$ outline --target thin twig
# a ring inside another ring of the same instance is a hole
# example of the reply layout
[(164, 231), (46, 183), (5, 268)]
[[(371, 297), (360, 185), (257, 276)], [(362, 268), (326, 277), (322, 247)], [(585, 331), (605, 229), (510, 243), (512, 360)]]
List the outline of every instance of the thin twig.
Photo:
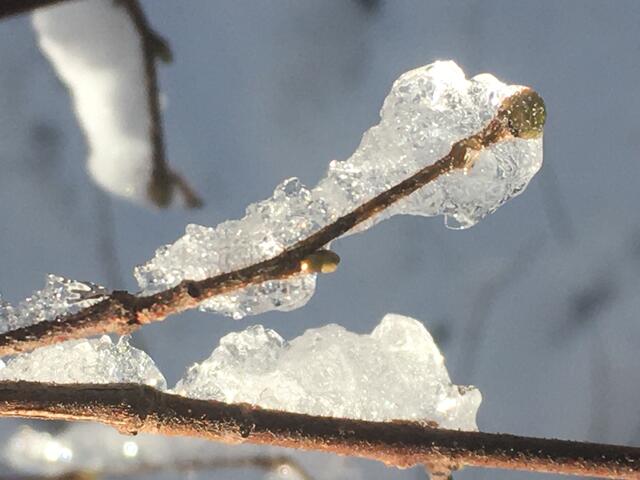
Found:
[(149, 133), (152, 146), (152, 161), (153, 167), (147, 190), (148, 198), (158, 206), (164, 208), (171, 204), (175, 190), (181, 193), (188, 208), (200, 208), (204, 202), (182, 177), (171, 170), (167, 162), (166, 158), (160, 101), (160, 94), (158, 82), (156, 63), (157, 59), (167, 62), (171, 61), (172, 55), (168, 42), (155, 31), (149, 24), (138, 0), (118, 0), (118, 4), (124, 8), (134, 24), (140, 36), (144, 60), (145, 79), (149, 112), (151, 120)]
[[(204, 300), (267, 281), (287, 279), (301, 274), (301, 261), (358, 225), (368, 220), (398, 201), (442, 176), (457, 170), (465, 170), (470, 167), (481, 149), (521, 133), (521, 125), (514, 122), (513, 116), (522, 113), (513, 106), (517, 103), (520, 107), (532, 97), (537, 102), (542, 102), (539, 96), (530, 89), (525, 89), (504, 101), (495, 118), (480, 132), (455, 143), (447, 155), (370, 200), (272, 258), (237, 270), (201, 280), (184, 280), (170, 289), (148, 296), (139, 296), (123, 291), (115, 291), (104, 300), (75, 314), (63, 316), (49, 322), (42, 322), (0, 334), (0, 356), (26, 351), (67, 340), (107, 333), (128, 334), (145, 324), (164, 320), (167, 316), (194, 308)], [(536, 103), (532, 110), (541, 107)]]
[(61, 385), (30, 382), (0, 382), (0, 416), (99, 422), (117, 428), (120, 432), (134, 434), (139, 432), (196, 437), (233, 444), (249, 443), (327, 452), (376, 460), (401, 468), (424, 464), (439, 464), (517, 470), (623, 479), (640, 479), (640, 448), (516, 436), (512, 435), (439, 429), (417, 423), (404, 421), (378, 422), (316, 416), (264, 409), (247, 404), (230, 404), (214, 401), (199, 400), (162, 392), (151, 387), (137, 384), (83, 384)]

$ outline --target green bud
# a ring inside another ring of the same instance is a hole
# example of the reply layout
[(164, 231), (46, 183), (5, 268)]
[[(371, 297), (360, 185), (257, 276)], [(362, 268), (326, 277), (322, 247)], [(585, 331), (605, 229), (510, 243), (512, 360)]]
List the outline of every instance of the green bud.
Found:
[(331, 273), (336, 270), (340, 261), (340, 257), (332, 251), (323, 249), (315, 252), (307, 256), (301, 261), (300, 268), (302, 272), (313, 273)]
[(517, 138), (530, 139), (537, 138), (542, 135), (546, 117), (546, 109), (545, 104), (541, 96), (536, 92), (529, 88), (525, 88), (504, 100), (498, 114), (499, 117), (505, 120), (508, 128), (512, 135)]

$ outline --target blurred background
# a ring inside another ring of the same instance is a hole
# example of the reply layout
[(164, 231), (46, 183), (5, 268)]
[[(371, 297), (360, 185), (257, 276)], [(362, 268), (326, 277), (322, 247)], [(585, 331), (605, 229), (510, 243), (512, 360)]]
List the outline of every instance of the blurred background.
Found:
[[(146, 208), (100, 191), (85, 170), (87, 149), (67, 92), (40, 51), (27, 14), (0, 22), (0, 292), (14, 304), (42, 286), (47, 272), (135, 292), (132, 268), (150, 258), (156, 248), (179, 237), (188, 223), (210, 225), (241, 216), (248, 204), (268, 197), (283, 178), (294, 176), (313, 186), (324, 173), (330, 160), (348, 158), (365, 130), (378, 121), (378, 111), (394, 79), (407, 70), (441, 59), (454, 59), (469, 76), (489, 71), (505, 82), (530, 85), (541, 93), (549, 108), (543, 169), (523, 194), (468, 231), (446, 230), (442, 218), (394, 217), (362, 235), (333, 244), (343, 261), (335, 275), (320, 277), (317, 292), (307, 306), (290, 313), (271, 313), (238, 321), (194, 311), (144, 328), (136, 338), (159, 365), (171, 386), (191, 363), (207, 357), (222, 335), (260, 323), (291, 339), (308, 328), (335, 322), (357, 332), (369, 332), (387, 311), (422, 319), (440, 345), (454, 383), (478, 385), (483, 395), (478, 421), (480, 430), (640, 446), (640, 194), (640, 88), (640, 1), (628, 1), (380, 0), (268, 1), (142, 0), (149, 24), (171, 43), (174, 63), (158, 67), (168, 162), (188, 178), (206, 203), (200, 210)], [(426, 478), (423, 470), (398, 471), (372, 462), (353, 461), (363, 478)], [(514, 479), (543, 478), (532, 474), (468, 469), (453, 476), (457, 479)], [(258, 473), (242, 470), (216, 472), (214, 478), (260, 478)], [(19, 421), (0, 421), (0, 439), (11, 434)]]

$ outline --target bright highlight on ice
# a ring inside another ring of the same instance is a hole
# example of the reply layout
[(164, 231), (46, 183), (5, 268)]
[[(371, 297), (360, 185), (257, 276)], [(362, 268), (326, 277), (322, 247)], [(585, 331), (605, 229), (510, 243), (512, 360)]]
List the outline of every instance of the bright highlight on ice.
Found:
[[(160, 248), (153, 259), (135, 269), (135, 275), (145, 294), (155, 293), (174, 286), (184, 279), (199, 280), (243, 267), (272, 257), (446, 155), (454, 143), (481, 131), (496, 115), (503, 102), (525, 88), (504, 84), (488, 73), (468, 79), (453, 61), (434, 63), (403, 74), (394, 84), (381, 110), (381, 122), (365, 133), (359, 147), (348, 160), (331, 162), (326, 176), (311, 190), (294, 178), (286, 180), (276, 188), (272, 198), (250, 205), (242, 219), (227, 221), (215, 227), (188, 225), (184, 236), (171, 245)], [(511, 198), (522, 192), (542, 164), (542, 118), (527, 135), (506, 138), (478, 152), (471, 167), (442, 176), (384, 211), (355, 230), (361, 231), (382, 220), (396, 214), (410, 214), (426, 216), (444, 215), (447, 226), (454, 228), (470, 227)], [(315, 290), (315, 275), (311, 274), (289, 280), (271, 281), (202, 302), (201, 309), (239, 318), (272, 310), (288, 311), (305, 305)], [(521, 105), (514, 105), (516, 114), (509, 122), (523, 120), (517, 117)]]
[(135, 348), (130, 345), (127, 338), (123, 336), (115, 345), (107, 335), (99, 339), (90, 339), (74, 340), (36, 349), (32, 352), (18, 355), (10, 359), (5, 365), (0, 360), (0, 380), (18, 380), (60, 383), (139, 383), (149, 385), (159, 389), (166, 389), (166, 380), (153, 361), (144, 351)]
[(267, 408), (316, 415), (383, 421), (399, 419), (429, 423), (434, 421), (442, 428), (476, 430), (476, 413), (481, 401), (481, 394), (477, 389), (452, 384), (440, 352), (429, 333), (419, 321), (401, 315), (387, 314), (371, 334), (359, 335), (334, 324), (310, 330), (288, 343), (274, 331), (257, 325), (240, 332), (226, 335), (208, 359), (191, 367), (173, 390), (177, 393), (190, 397), (236, 403), (245, 402)]

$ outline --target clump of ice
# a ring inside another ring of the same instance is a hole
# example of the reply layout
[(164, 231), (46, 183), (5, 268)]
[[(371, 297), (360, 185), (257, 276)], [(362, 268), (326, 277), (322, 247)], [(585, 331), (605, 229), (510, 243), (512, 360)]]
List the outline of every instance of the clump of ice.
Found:
[(131, 346), (126, 337), (122, 337), (115, 345), (107, 335), (98, 339), (86, 339), (69, 341), (50, 346), (39, 348), (29, 353), (20, 354), (8, 360), (5, 367), (0, 369), (0, 380), (19, 380), (65, 384), (70, 383), (141, 383), (161, 389), (166, 389), (166, 381), (152, 360), (146, 353)]
[(350, 332), (335, 324), (308, 331), (288, 343), (275, 332), (258, 325), (224, 337), (208, 359), (191, 367), (175, 387), (174, 392), (186, 396), (234, 403), (245, 402), (268, 408), (317, 415), (380, 421), (400, 419), (422, 422), (436, 421), (441, 428), (477, 430), (475, 419), (482, 396), (477, 389), (452, 384), (440, 352), (426, 328), (416, 319), (389, 313), (369, 335), (362, 335)]
[[(153, 260), (135, 269), (136, 278), (146, 293), (161, 291), (185, 279), (198, 280), (246, 266), (276, 255), (288, 246), (304, 238), (327, 223), (329, 219), (327, 208), (322, 200), (314, 198), (309, 190), (296, 179), (289, 179), (277, 187), (272, 198), (249, 206), (243, 219), (226, 221), (215, 228), (193, 225), (188, 225), (184, 236), (171, 245), (160, 248)], [(271, 310), (292, 310), (305, 304), (315, 290), (315, 275), (307, 275), (287, 281), (271, 281), (226, 295), (216, 297), (201, 304), (201, 309), (226, 314), (238, 319), (250, 314), (257, 314)]]
[[(144, 293), (154, 293), (174, 286), (184, 279), (197, 280), (242, 267), (274, 256), (372, 198), (446, 155), (454, 143), (482, 130), (495, 115), (503, 100), (517, 92), (521, 87), (506, 85), (491, 75), (483, 74), (467, 80), (459, 67), (451, 61), (434, 63), (403, 74), (394, 84), (382, 107), (380, 123), (365, 133), (359, 147), (348, 160), (331, 162), (326, 177), (313, 189), (306, 188), (295, 178), (287, 180), (277, 187), (272, 197), (248, 207), (244, 218), (225, 222), (214, 228), (189, 225), (184, 236), (171, 245), (160, 248), (153, 259), (135, 269), (135, 275)], [(355, 230), (362, 231), (378, 221), (395, 214), (444, 215), (448, 226), (458, 228), (469, 227), (525, 188), (542, 163), (542, 138), (532, 139), (508, 139), (483, 150), (469, 172), (459, 171), (444, 175), (391, 207)], [(290, 280), (272, 281), (205, 302), (202, 309), (223, 313), (237, 318), (270, 310), (290, 310), (305, 304), (315, 291), (315, 275)]]
[(61, 316), (76, 313), (81, 310), (101, 301), (108, 292), (105, 288), (95, 284), (68, 279), (53, 275), (47, 275), (45, 287), (19, 303), (17, 307), (12, 306), (0, 298), (0, 333), (12, 330), (45, 321), (51, 321)]

